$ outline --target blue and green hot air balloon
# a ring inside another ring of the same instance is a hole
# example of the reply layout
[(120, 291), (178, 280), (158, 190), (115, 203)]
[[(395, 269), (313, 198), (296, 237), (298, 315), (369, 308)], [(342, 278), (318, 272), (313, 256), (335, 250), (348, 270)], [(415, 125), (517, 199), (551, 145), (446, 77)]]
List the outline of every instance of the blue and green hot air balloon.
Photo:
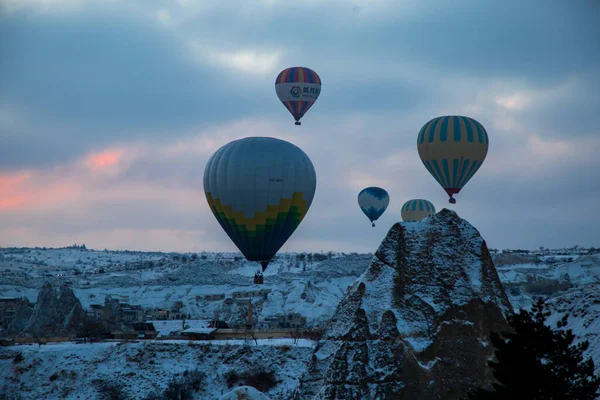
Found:
[(378, 187), (367, 187), (358, 194), (358, 202), (361, 209), (371, 222), (373, 227), (375, 226), (374, 220), (375, 222), (385, 211), (389, 204), (390, 199), (386, 190)]
[(300, 148), (283, 140), (267, 137), (249, 137), (231, 142), (218, 149), (209, 160), (204, 171), (204, 187), (206, 198), (212, 212), (223, 229), (248, 260), (260, 262), (264, 271), (271, 260), (300, 224), (309, 209), (316, 190), (316, 174), (311, 160)]

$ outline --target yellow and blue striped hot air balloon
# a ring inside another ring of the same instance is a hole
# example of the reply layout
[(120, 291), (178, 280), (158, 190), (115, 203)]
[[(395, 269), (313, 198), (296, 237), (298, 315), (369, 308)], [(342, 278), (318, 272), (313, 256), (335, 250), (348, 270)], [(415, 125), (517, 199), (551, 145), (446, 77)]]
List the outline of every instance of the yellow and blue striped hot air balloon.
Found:
[(309, 209), (316, 190), (316, 174), (310, 158), (298, 147), (286, 141), (267, 137), (249, 137), (231, 142), (218, 149), (207, 162), (204, 173), (204, 190), (210, 208), (221, 226), (248, 261), (259, 261), (264, 271), (272, 258), (297, 228)]
[(449, 202), (453, 204), (457, 202), (452, 196), (458, 193), (473, 176), (481, 166), (488, 152), (489, 141), (487, 132), (481, 124), (472, 118), (461, 116), (443, 116), (432, 119), (423, 126), (418, 135), (417, 144), (419, 155), (426, 168), (444, 189), (450, 197)]
[(415, 222), (419, 221), (436, 213), (434, 205), (430, 202), (426, 200), (422, 199), (414, 199), (406, 202), (403, 206), (401, 210), (401, 217), (404, 222)]

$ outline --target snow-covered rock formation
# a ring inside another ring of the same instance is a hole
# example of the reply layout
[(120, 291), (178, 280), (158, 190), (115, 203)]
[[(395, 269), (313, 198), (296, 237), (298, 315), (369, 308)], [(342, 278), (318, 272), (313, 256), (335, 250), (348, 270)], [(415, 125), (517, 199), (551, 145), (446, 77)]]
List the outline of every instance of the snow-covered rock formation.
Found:
[(485, 365), (494, 350), (488, 344), (489, 332), (507, 329), (504, 313), (511, 312), (511, 307), (498, 276), (485, 242), (475, 228), (452, 211), (445, 209), (434, 216), (417, 223), (398, 223), (393, 226), (380, 246), (370, 266), (347, 291), (336, 311), (325, 335), (316, 347), (311, 360), (295, 394), (295, 399), (385, 399), (408, 398), (420, 399), (459, 398), (467, 389), (489, 383), (491, 375)]
[(57, 337), (68, 336), (75, 333), (80, 324), (82, 323), (85, 317), (85, 312), (82, 307), (80, 302), (71, 288), (63, 284), (55, 285), (47, 281), (39, 292), (33, 312), (23, 330), (21, 335), (30, 335), (34, 337)]
[(0, 330), (0, 335), (3, 333), (9, 335), (9, 336), (18, 334), (24, 330), (28, 323), (30, 318), (33, 311), (33, 307), (31, 306), (26, 298), (24, 298), (24, 301), (18, 302), (14, 309), (14, 313), (12, 319), (8, 324), (7, 328), (4, 332)]

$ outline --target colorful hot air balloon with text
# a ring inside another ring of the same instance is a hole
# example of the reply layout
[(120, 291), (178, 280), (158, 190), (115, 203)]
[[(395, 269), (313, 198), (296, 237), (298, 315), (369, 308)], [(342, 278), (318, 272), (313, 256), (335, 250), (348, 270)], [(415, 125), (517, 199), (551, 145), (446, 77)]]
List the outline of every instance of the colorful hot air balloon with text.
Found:
[(404, 222), (415, 222), (419, 221), (436, 213), (434, 205), (430, 202), (426, 200), (422, 199), (414, 199), (406, 202), (403, 206), (401, 210), (401, 217)]
[(301, 125), (300, 120), (303, 116), (312, 106), (319, 96), (321, 89), (321, 82), (320, 78), (315, 71), (305, 67), (291, 67), (280, 72), (276, 79), (275, 85), (276, 93), (280, 100), (296, 120), (295, 125)]
[(228, 143), (216, 151), (209, 160), (204, 171), (204, 189), (209, 206), (221, 226), (248, 261), (261, 262), (263, 272), (272, 258), (297, 228), (309, 209), (316, 190), (316, 174), (311, 160), (300, 148), (286, 141), (267, 137), (249, 137)]
[(371, 222), (373, 227), (375, 226), (374, 220), (375, 222), (385, 211), (389, 204), (390, 199), (386, 190), (378, 187), (367, 187), (358, 194), (358, 203), (361, 209)]
[(423, 126), (419, 133), (417, 140), (418, 153), (425, 167), (444, 189), (450, 197), (449, 202), (453, 204), (457, 201), (452, 196), (457, 194), (473, 176), (481, 166), (488, 152), (489, 141), (487, 132), (480, 123), (471, 118), (462, 116), (443, 116), (432, 119)]

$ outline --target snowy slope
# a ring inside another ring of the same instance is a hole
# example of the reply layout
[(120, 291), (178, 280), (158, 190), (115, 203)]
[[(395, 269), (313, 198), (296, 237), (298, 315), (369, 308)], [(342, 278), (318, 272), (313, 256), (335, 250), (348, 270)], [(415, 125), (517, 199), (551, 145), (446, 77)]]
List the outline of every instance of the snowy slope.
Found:
[(551, 265), (544, 263), (534, 264), (530, 263), (507, 266), (497, 266), (497, 271), (504, 283), (523, 283), (534, 280), (546, 279), (561, 280), (567, 274), (571, 282), (578, 285), (582, 285), (590, 283), (600, 283), (600, 254), (582, 256), (570, 262), (559, 262)]
[[(563, 329), (571, 329), (576, 337), (576, 344), (587, 339), (591, 344), (584, 356), (593, 358), (596, 368), (596, 372), (600, 374), (600, 255), (575, 255), (552, 256), (560, 261), (549, 264), (517, 264), (510, 266), (497, 268), (498, 274), (507, 288), (507, 293), (515, 311), (521, 308), (529, 310), (538, 297), (545, 298), (549, 310), (553, 313), (547, 321), (552, 327), (556, 327), (556, 323), (566, 314), (568, 314), (568, 325)], [(571, 258), (571, 263), (563, 260)], [(553, 291), (553, 287), (561, 289)]]
[[(314, 345), (312, 341), (302, 340), (295, 344), (291, 339), (264, 339), (257, 342), (229, 341), (192, 342), (182, 341), (131, 343), (104, 343), (80, 344), (66, 343), (25, 346), (14, 346), (0, 352), (0, 393), (19, 393), (22, 399), (98, 399), (103, 385), (119, 386), (128, 399), (144, 399), (152, 393), (162, 393), (173, 379), (197, 369), (206, 375), (195, 399), (217, 399), (234, 389), (227, 384), (227, 377), (231, 370), (241, 375), (246, 371), (259, 371), (274, 372), (277, 385), (265, 394), (274, 399), (288, 398), (297, 384), (297, 379), (304, 369)], [(24, 360), (18, 362), (13, 361), (19, 352)]]

